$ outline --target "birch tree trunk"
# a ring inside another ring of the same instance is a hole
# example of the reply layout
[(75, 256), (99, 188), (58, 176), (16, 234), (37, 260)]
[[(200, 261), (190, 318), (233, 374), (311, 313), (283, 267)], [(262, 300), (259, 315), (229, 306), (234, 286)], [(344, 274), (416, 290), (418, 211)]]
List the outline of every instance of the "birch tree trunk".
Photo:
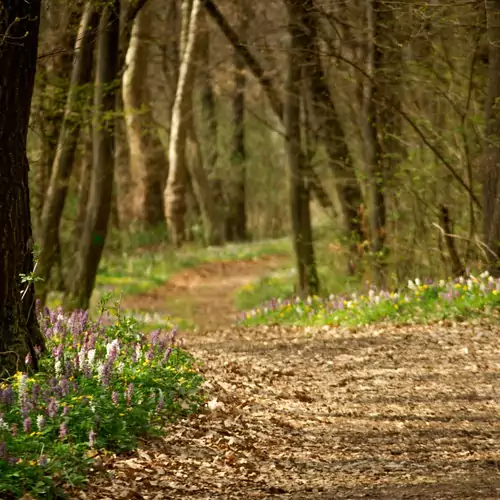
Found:
[(201, 11), (201, 0), (185, 0), (182, 5), (183, 13), (183, 27), (181, 35), (181, 61), (178, 81), (172, 115), (171, 132), (169, 150), (169, 174), (164, 195), (165, 211), (170, 228), (173, 243), (177, 246), (181, 245), (185, 237), (184, 219), (185, 215), (186, 148), (188, 137), (190, 142), (190, 147), (195, 159), (190, 165), (190, 175), (203, 219), (206, 239), (209, 244), (217, 244), (221, 242), (221, 233), (216, 215), (215, 207), (208, 183), (208, 178), (202, 164), (200, 146), (195, 135), (192, 105), (192, 95), (194, 75), (194, 61), (196, 54), (198, 30), (198, 23)]

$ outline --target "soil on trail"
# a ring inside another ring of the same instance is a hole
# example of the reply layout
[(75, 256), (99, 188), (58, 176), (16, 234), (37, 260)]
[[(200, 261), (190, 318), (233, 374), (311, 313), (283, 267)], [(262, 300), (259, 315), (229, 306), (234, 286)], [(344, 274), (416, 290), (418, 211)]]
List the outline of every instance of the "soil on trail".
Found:
[(487, 500), (500, 499), (500, 378), (499, 325), (444, 325), (396, 327), (379, 325), (353, 331), (337, 328), (311, 329), (288, 328), (228, 329), (201, 336), (186, 336), (186, 347), (202, 360), (211, 400), (204, 412), (171, 426), (167, 437), (148, 444), (131, 457), (112, 459), (105, 464), (108, 474), (94, 477), (87, 492), (76, 492), (71, 498), (94, 499), (292, 499), (296, 500), (371, 499), (397, 500), (410, 499)]
[(208, 262), (176, 274), (163, 285), (138, 295), (124, 297), (121, 301), (121, 306), (126, 310), (167, 313), (175, 317), (179, 317), (193, 322), (199, 331), (207, 331), (231, 325), (235, 320), (237, 313), (234, 303), (234, 294), (238, 288), (256, 280), (282, 265), (288, 257), (284, 255), (269, 255), (250, 260)]

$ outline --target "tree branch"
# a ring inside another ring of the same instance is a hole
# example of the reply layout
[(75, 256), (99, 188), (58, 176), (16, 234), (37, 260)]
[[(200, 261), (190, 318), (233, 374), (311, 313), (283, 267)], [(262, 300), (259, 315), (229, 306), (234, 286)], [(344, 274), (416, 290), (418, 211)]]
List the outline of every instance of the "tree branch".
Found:
[(212, 0), (203, 0), (203, 5), (206, 11), (220, 29), (235, 50), (242, 58), (254, 76), (260, 83), (266, 94), (273, 110), (280, 119), (283, 120), (283, 103), (278, 95), (270, 78), (265, 73), (263, 68), (243, 43), (236, 31), (230, 25), (221, 12)]

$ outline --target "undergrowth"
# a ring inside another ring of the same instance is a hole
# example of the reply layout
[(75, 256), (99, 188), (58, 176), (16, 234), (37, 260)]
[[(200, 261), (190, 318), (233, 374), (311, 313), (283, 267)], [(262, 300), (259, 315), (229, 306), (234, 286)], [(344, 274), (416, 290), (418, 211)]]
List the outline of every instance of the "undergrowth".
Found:
[(88, 471), (96, 457), (103, 454), (125, 452), (135, 449), (139, 439), (162, 434), (167, 423), (179, 417), (196, 411), (204, 401), (200, 389), (203, 379), (196, 371), (194, 359), (178, 345), (175, 328), (167, 333), (155, 332), (148, 337), (141, 335), (137, 321), (119, 314), (111, 321), (109, 315), (104, 314), (96, 321), (91, 321), (87, 312), (77, 311), (68, 316), (60, 310), (46, 310), (40, 316), (40, 323), (46, 338), (46, 351), (42, 353), (37, 347), (37, 356), (40, 369), (38, 373), (18, 373), (0, 386), (0, 498), (17, 498), (27, 493), (37, 498), (64, 498), (64, 487), (84, 485)]
[(456, 279), (422, 282), (418, 279), (409, 281), (407, 287), (397, 292), (379, 291), (372, 287), (363, 294), (354, 293), (347, 295), (331, 295), (327, 297), (312, 296), (304, 299), (297, 297), (289, 299), (273, 298), (262, 305), (243, 313), (238, 321), (246, 326), (265, 324), (292, 324), (308, 326), (333, 325), (345, 325), (350, 326), (363, 325), (383, 321), (389, 321), (399, 323), (415, 323), (446, 319), (464, 320), (470, 317), (481, 316), (496, 316), (500, 305), (500, 279), (493, 278), (486, 271), (478, 276), (472, 274)]

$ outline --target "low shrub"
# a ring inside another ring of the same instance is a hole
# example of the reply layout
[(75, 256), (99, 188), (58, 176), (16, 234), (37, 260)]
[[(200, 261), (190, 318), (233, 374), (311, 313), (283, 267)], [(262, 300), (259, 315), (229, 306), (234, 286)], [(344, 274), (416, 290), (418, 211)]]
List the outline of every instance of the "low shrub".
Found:
[(46, 310), (38, 316), (46, 339), (46, 351), (42, 353), (37, 347), (39, 373), (19, 373), (0, 385), (0, 498), (16, 498), (26, 493), (42, 499), (60, 498), (66, 485), (83, 485), (90, 466), (97, 455), (110, 452), (123, 452), (135, 449), (139, 439), (163, 433), (166, 423), (180, 416), (196, 411), (203, 402), (200, 386), (203, 380), (194, 367), (194, 359), (178, 345), (176, 328), (166, 334), (156, 331), (147, 337), (141, 334), (137, 322), (131, 318), (118, 315), (111, 321), (102, 316), (96, 321), (91, 321), (86, 311), (76, 311), (69, 315), (63, 314), (62, 310)]

